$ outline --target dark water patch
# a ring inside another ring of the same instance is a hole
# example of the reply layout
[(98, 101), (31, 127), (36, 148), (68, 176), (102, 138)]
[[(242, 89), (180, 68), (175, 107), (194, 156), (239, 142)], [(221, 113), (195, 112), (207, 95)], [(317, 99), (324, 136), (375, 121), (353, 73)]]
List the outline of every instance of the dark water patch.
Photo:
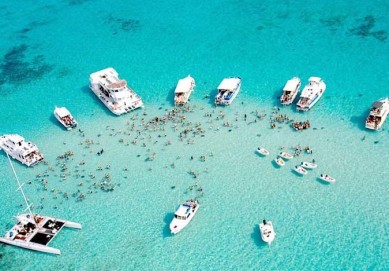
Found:
[(65, 0), (65, 4), (66, 3), (69, 5), (73, 6), (77, 5), (80, 5), (89, 1), (90, 0)]
[(48, 21), (32, 21), (24, 27), (16, 32), (17, 34), (24, 35), (40, 27), (48, 24), (50, 22)]
[(260, 31), (264, 29), (265, 27), (261, 25), (257, 27), (256, 30)]
[(320, 21), (321, 23), (332, 31), (335, 31), (342, 27), (346, 18), (346, 16), (340, 15), (336, 16), (332, 16), (327, 18), (320, 19)]
[(55, 76), (59, 79), (59, 78), (63, 78), (69, 76), (72, 72), (70, 68), (64, 67), (63, 68), (57, 69)]
[(9, 84), (21, 84), (28, 83), (35, 80), (39, 79), (52, 70), (53, 66), (48, 64), (44, 62), (45, 59), (43, 55), (38, 55), (32, 58), (31, 62), (26, 61), (26, 53), (29, 48), (26, 44), (21, 44), (23, 45), (16, 46), (10, 49), (11, 50), (2, 57), (0, 64), (0, 78), (2, 78), (2, 84), (8, 83)]
[(114, 34), (115, 35), (117, 34), (118, 30), (125, 32), (131, 32), (136, 31), (141, 27), (140, 22), (139, 20), (131, 19), (124, 19), (118, 18), (114, 16), (111, 15), (107, 17), (106, 21), (110, 24)]
[(387, 39), (387, 32), (383, 30), (375, 31), (371, 30), (375, 27), (376, 21), (375, 17), (371, 15), (369, 15), (360, 20), (357, 20), (361, 23), (356, 27), (355, 27), (349, 30), (350, 34), (364, 38), (371, 36), (383, 42)]

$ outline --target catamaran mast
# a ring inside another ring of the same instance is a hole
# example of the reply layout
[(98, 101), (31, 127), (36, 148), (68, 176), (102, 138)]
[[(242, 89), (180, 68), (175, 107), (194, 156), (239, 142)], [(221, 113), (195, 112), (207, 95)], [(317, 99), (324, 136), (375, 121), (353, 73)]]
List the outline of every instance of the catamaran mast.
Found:
[(8, 154), (6, 152), (8, 160), (12, 169), (14, 175), (16, 179), (18, 184), (18, 189), (16, 190), (20, 190), (22, 194), (22, 195), (27, 207), (26, 208), (31, 215), (32, 220), (33, 218), (34, 224), (36, 224), (35, 221), (34, 216), (31, 210), (31, 208), (32, 204), (29, 204), (27, 199), (22, 188), (22, 187), (24, 184), (25, 183), (21, 184), (15, 170), (11, 160)]

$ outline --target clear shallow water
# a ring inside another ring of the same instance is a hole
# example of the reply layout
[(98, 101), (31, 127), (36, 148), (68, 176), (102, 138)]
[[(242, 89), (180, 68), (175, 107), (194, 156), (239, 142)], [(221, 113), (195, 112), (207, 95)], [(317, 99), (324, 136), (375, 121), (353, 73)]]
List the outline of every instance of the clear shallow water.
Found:
[[(22, 265), (28, 270), (40, 270), (46, 267), (74, 270), (110, 269), (115, 270), (173, 269), (208, 270), (240, 269), (245, 270), (280, 269), (383, 270), (388, 268), (388, 162), (389, 154), (388, 123), (380, 133), (366, 131), (363, 126), (367, 111), (375, 99), (388, 95), (388, 42), (384, 30), (388, 28), (389, 5), (383, 1), (352, 5), (333, 1), (313, 4), (284, 1), (276, 3), (249, 1), (212, 1), (208, 3), (169, 1), (158, 3), (129, 3), (125, 1), (112, 5), (102, 1), (68, 1), (41, 4), (31, 3), (16, 14), (17, 4), (2, 4), (1, 14), (5, 19), (0, 32), (4, 38), (0, 43), (1, 71), (0, 133), (18, 133), (37, 144), (54, 170), (49, 172), (47, 192), (36, 175), (49, 168), (43, 164), (30, 168), (14, 163), (20, 179), (33, 182), (24, 188), (36, 207), (43, 205), (42, 213), (83, 223), (83, 231), (64, 230), (51, 244), (62, 251), (60, 258), (1, 245), (1, 268), (7, 270), (19, 270)], [(296, 113), (294, 107), (281, 108), (281, 113), (300, 121), (310, 119), (313, 128), (298, 134), (285, 124), (277, 124), (277, 129), (270, 129), (269, 118), (285, 81), (295, 75), (300, 76), (305, 84), (310, 75), (321, 76), (327, 84), (326, 93), (310, 113)], [(172, 109), (172, 92), (178, 80), (188, 74), (195, 77), (197, 85), (191, 100), (193, 112), (184, 113), (189, 123), (199, 122), (205, 133), (194, 137), (194, 145), (179, 141), (179, 134), (185, 127), (175, 132), (167, 122), (165, 131), (145, 132), (138, 138), (138, 145), (132, 144), (143, 118), (147, 121)], [(112, 65), (143, 98), (146, 108), (121, 117), (114, 117), (88, 89), (89, 73)], [(5, 232), (12, 224), (12, 216), (23, 210), (18, 206), (21, 201), (5, 155), (1, 154), (1, 231)], [(168, 226), (177, 203), (199, 194), (196, 184), (203, 188), (204, 196), (200, 198), (201, 208), (191, 224), (177, 236), (170, 237)], [(215, 109), (206, 95), (214, 96), (221, 78), (238, 74), (243, 79), (242, 90), (231, 107)], [(55, 105), (67, 107), (77, 119), (86, 137), (77, 131), (65, 132), (51, 115)], [(303, 155), (288, 162), (284, 168), (277, 169), (271, 161), (284, 145), (290, 152), (298, 144), (312, 147), (314, 155)], [(257, 223), (263, 219), (273, 220), (277, 236), (270, 249), (260, 241)], [(303, 178), (290, 171), (295, 164), (316, 158), (319, 167)], [(69, 150), (74, 152), (73, 161), (67, 161), (67, 181), (62, 181), (55, 157)], [(89, 186), (100, 181), (107, 172), (117, 186), (114, 192), (104, 192)], [(338, 179), (335, 185), (325, 185), (316, 179), (323, 171)], [(272, 154), (262, 159), (254, 153), (258, 146), (266, 147)], [(79, 203), (73, 195), (79, 189), (87, 198)], [(255, 110), (267, 114), (263, 121), (255, 118)], [(59, 191), (65, 191), (71, 196), (67, 201)], [(233, 127), (223, 127), (224, 120), (233, 123)], [(200, 174), (196, 179), (189, 174), (191, 170)], [(105, 151), (102, 156), (95, 155), (102, 147)], [(217, 121), (221, 109), (226, 116)], [(86, 138), (95, 142), (87, 148)], [(146, 161), (155, 152), (154, 161)], [(202, 155), (206, 156), (206, 162), (199, 161)], [(135, 131), (129, 130), (135, 122)], [(88, 189), (98, 193), (87, 194)]]

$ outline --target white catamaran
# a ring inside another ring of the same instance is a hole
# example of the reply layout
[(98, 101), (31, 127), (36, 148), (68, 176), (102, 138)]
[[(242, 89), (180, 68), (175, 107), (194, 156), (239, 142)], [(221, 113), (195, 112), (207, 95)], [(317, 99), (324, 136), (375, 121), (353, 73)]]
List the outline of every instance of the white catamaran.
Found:
[(114, 69), (110, 67), (93, 73), (90, 76), (90, 88), (95, 94), (105, 105), (110, 111), (116, 115), (120, 115), (131, 111), (144, 106), (142, 100), (139, 95), (134, 92), (127, 84), (126, 80), (119, 79), (118, 74)]
[(195, 86), (195, 82), (194, 78), (189, 75), (188, 76), (178, 81), (175, 91), (175, 97), (174, 99), (175, 105), (183, 105), (189, 101), (189, 98)]
[(83, 227), (78, 223), (41, 215), (33, 214), (31, 210), (31, 204), (29, 204), (22, 188), (23, 184), (21, 184), (16, 173), (8, 153), (7, 155), (8, 159), (18, 184), (18, 188), (21, 192), (27, 207), (26, 209), (27, 213), (16, 216), (17, 223), (6, 233), (4, 237), (0, 237), (0, 242), (19, 247), (32, 250), (59, 255), (61, 250), (48, 246), (52, 239), (60, 232), (63, 227), (75, 228), (76, 229), (80, 229)]

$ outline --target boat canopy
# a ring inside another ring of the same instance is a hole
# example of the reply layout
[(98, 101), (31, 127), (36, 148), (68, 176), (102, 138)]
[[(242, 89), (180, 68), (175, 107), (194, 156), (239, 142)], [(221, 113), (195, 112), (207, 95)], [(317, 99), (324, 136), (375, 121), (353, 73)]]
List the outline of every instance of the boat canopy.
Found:
[(296, 86), (298, 83), (298, 79), (291, 79), (289, 80), (288, 80), (283, 89), (283, 91), (288, 91), (292, 92), (292, 91), (296, 90)]
[(379, 101), (377, 101), (373, 103), (372, 108), (377, 109), (378, 109), (382, 108), (383, 104), (383, 102)]
[(227, 78), (223, 79), (223, 80), (218, 87), (219, 90), (232, 90), (236, 88), (240, 81), (240, 78), (234, 77), (236, 78)]
[(309, 78), (309, 80), (310, 83), (313, 82), (318, 84), (323, 80), (319, 77), (313, 77), (315, 76)]
[(186, 217), (188, 212), (189, 212), (190, 208), (190, 206), (183, 204), (184, 205), (180, 205), (175, 213), (175, 214), (179, 216), (183, 216)]
[(58, 109), (58, 106), (55, 110), (59, 117), (64, 117), (70, 115), (70, 112), (64, 107), (59, 107)]
[(192, 86), (192, 82), (193, 82), (191, 77), (189, 76), (187, 77), (179, 80), (175, 90), (175, 93), (186, 93), (190, 91)]

